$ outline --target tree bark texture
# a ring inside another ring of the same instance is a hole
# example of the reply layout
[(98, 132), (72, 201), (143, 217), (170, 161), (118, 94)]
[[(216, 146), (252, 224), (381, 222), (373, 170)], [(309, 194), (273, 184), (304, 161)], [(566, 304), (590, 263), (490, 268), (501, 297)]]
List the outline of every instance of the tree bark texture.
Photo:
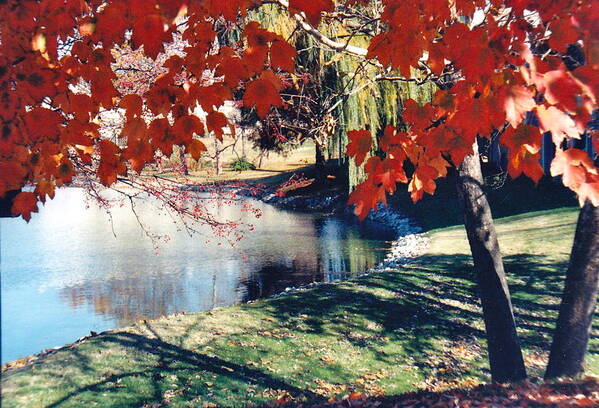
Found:
[(466, 230), (473, 258), (478, 287), (478, 291), (482, 306), (486, 331), (491, 372), (493, 381), (500, 382), (512, 382), (526, 379), (526, 372), (516, 329), (511, 301), (496, 233), (490, 208), (483, 186), (483, 179), (477, 145), (475, 142), (473, 154), (466, 157), (458, 170), (457, 186), (458, 194), (464, 213)]
[(594, 207), (588, 199), (580, 211), (571, 254), (556, 327), (545, 377), (547, 379), (562, 377), (576, 377), (584, 373), (584, 364), (599, 288), (599, 207)]

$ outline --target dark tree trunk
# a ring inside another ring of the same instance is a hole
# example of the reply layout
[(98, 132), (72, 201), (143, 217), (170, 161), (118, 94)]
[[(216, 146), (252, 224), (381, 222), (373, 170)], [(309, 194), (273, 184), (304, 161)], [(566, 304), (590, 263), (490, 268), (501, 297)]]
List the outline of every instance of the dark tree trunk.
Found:
[(316, 179), (321, 182), (326, 176), (326, 159), (324, 153), (324, 149), (322, 145), (317, 141), (315, 141), (315, 161)]
[(549, 379), (560, 377), (575, 377), (584, 373), (584, 362), (594, 314), (599, 286), (599, 207), (594, 207), (588, 199), (581, 210), (579, 216), (576, 230), (556, 327), (545, 377)]
[(181, 164), (181, 170), (184, 175), (189, 175), (189, 170), (187, 164), (186, 158), (184, 152), (182, 148), (180, 148), (179, 151), (179, 156)]
[(494, 226), (490, 207), (483, 189), (483, 179), (478, 152), (478, 148), (475, 143), (473, 155), (467, 156), (458, 171), (457, 185), (458, 193), (465, 217), (465, 226), (473, 258), (478, 286), (478, 290), (482, 305), (486, 331), (491, 372), (493, 381), (502, 382), (511, 382), (523, 380), (527, 377), (519, 341), (517, 336), (511, 301), (498, 242)]
[(20, 188), (19, 190), (13, 190), (7, 191), (4, 197), (0, 197), (0, 218), (9, 217), (13, 217), (11, 209), (12, 207), (13, 201), (17, 194), (21, 192)]

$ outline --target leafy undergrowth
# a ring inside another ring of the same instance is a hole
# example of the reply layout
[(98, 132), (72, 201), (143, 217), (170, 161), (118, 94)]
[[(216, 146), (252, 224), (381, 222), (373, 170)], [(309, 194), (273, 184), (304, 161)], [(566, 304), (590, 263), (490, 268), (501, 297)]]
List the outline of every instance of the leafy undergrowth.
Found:
[[(178, 315), (151, 321), (140, 321), (133, 327), (104, 333), (2, 374), (2, 407), (79, 407), (87, 405), (111, 407), (170, 407), (257, 406), (289, 396), (298, 401), (324, 402), (357, 392), (375, 398), (406, 393), (418, 390), (445, 393), (449, 390), (471, 388), (489, 381), (482, 319), (472, 280), (472, 266), (463, 229), (454, 227), (431, 232), (432, 244), (427, 255), (400, 270), (374, 274), (343, 283), (324, 285), (278, 298), (191, 315)], [(578, 209), (564, 208), (509, 217), (498, 221), (498, 229), (513, 298), (517, 322), (529, 373), (538, 377), (545, 367)], [(599, 339), (595, 325), (587, 356), (588, 374), (599, 375)], [(371, 399), (372, 405), (383, 400)]]
[(454, 389), (441, 392), (419, 392), (387, 397), (369, 397), (362, 393), (357, 392), (351, 393), (339, 399), (333, 397), (325, 403), (310, 404), (289, 402), (285, 395), (266, 405), (267, 407), (308, 408), (386, 408), (418, 408), (422, 407), (451, 408), (536, 407), (551, 407), (555, 408), (578, 407), (599, 407), (599, 383), (596, 378), (590, 377), (580, 381), (568, 381), (540, 384), (529, 382), (518, 384), (501, 384), (484, 385), (469, 389)]

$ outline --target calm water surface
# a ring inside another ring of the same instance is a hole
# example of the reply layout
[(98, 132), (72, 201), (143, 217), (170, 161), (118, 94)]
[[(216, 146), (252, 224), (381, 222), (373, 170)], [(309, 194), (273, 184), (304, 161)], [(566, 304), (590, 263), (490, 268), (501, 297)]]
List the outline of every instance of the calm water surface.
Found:
[[(392, 231), (342, 218), (283, 211), (255, 200), (226, 204), (213, 202), (211, 208), (215, 216), (253, 224), (255, 229), (233, 247), (213, 236), (209, 227), (192, 237), (177, 228), (170, 217), (156, 214), (156, 209), (149, 200), (138, 207), (138, 214), (153, 233), (168, 235), (170, 239), (158, 245), (146, 236), (128, 206), (112, 208), (112, 224), (106, 212), (93, 204), (86, 208), (83, 191), (74, 188), (59, 191), (27, 224), (21, 219), (0, 219), (1, 313), (1, 344), (2, 363), (72, 341), (92, 331), (97, 332), (130, 325), (140, 318), (154, 318), (180, 312), (197, 312), (268, 296), (290, 287), (308, 283), (344, 279), (374, 266), (383, 259), (393, 237)], [(262, 212), (257, 220), (246, 207), (248, 203)]]

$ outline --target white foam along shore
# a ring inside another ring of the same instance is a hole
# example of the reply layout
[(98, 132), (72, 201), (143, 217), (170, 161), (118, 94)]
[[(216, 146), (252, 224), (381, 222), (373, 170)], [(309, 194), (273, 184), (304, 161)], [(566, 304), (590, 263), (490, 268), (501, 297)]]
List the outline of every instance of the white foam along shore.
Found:
[(430, 241), (428, 236), (417, 223), (392, 207), (380, 204), (376, 211), (371, 211), (367, 218), (374, 222), (380, 223), (392, 228), (396, 234), (396, 238), (392, 243), (391, 248), (384, 261), (367, 272), (372, 272), (386, 270), (392, 270), (411, 262), (425, 253), (428, 248)]

